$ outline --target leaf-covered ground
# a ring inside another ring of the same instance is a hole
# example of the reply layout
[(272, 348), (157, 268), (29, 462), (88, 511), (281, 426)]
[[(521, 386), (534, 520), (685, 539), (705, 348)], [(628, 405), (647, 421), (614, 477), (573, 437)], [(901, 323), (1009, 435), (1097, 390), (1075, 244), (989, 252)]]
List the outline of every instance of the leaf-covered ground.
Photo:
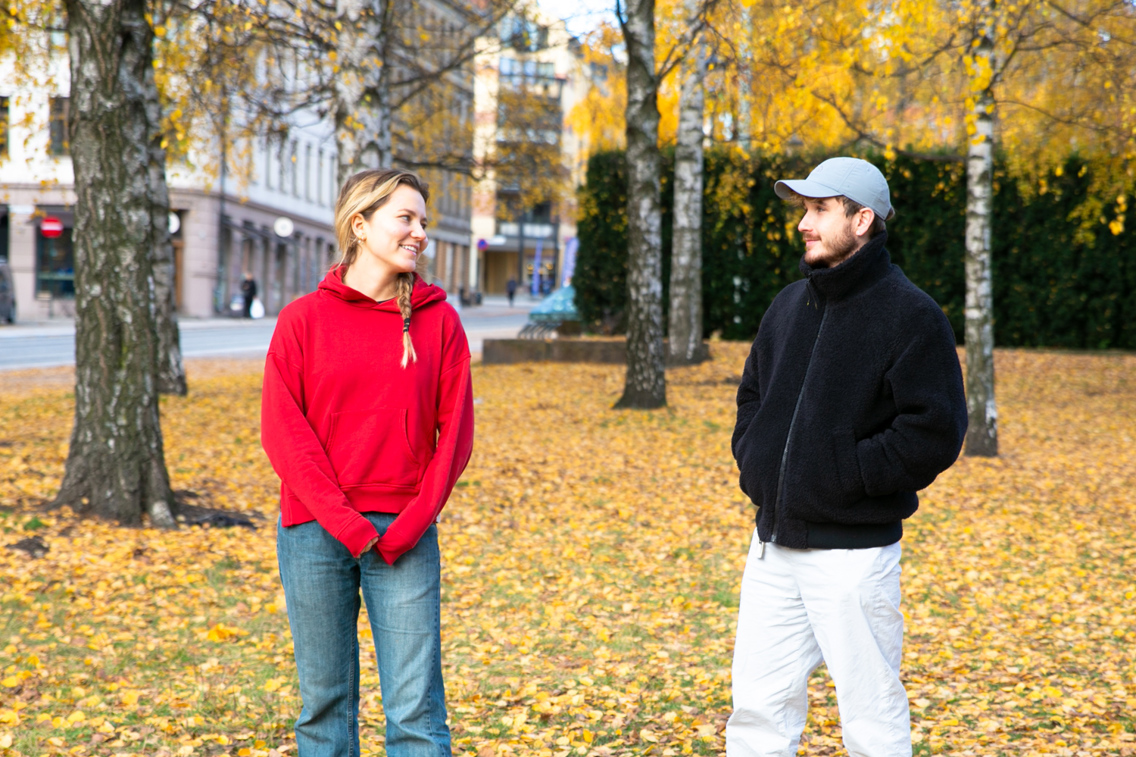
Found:
[[(463, 755), (722, 754), (737, 592), (753, 522), (728, 451), (734, 392), (747, 348), (716, 342), (711, 364), (669, 372), (669, 409), (652, 413), (610, 410), (622, 387), (622, 368), (590, 365), (476, 367), (477, 427), (476, 455), (442, 518), (445, 668), (456, 751)], [(163, 401), (167, 459), (176, 489), (197, 492), (196, 503), (254, 514), (257, 530), (187, 527), (172, 533), (116, 527), (40, 508), (58, 486), (72, 417), (67, 371), (0, 374), (0, 546), (39, 538), (47, 554), (0, 548), (0, 755), (294, 755), (290, 726), (299, 706), (274, 552), (275, 480), (258, 441), (259, 365), (200, 361), (190, 365), (191, 396)], [(926, 492), (904, 538), (905, 676), (912, 705), (917, 755), (1133, 755), (1136, 743), (1136, 356), (999, 352), (1002, 457), (961, 460)], [(811, 685), (811, 715), (802, 754), (842, 754), (833, 690), (820, 670)], [(381, 754), (382, 720), (374, 662), (365, 656), (363, 730), (368, 753)]]

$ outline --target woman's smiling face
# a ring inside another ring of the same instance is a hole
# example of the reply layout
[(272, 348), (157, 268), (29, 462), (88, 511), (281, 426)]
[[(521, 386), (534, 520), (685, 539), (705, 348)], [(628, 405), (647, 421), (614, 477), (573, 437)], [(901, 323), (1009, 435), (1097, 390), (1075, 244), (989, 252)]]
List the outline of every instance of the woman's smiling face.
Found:
[(426, 230), (427, 221), (425, 201), (422, 195), (411, 186), (399, 185), (386, 202), (374, 212), (368, 221), (360, 214), (355, 216), (352, 226), (357, 237), (361, 240), (360, 255), (369, 255), (378, 266), (396, 273), (409, 273), (415, 271), (419, 255), (426, 249), (428, 242)]

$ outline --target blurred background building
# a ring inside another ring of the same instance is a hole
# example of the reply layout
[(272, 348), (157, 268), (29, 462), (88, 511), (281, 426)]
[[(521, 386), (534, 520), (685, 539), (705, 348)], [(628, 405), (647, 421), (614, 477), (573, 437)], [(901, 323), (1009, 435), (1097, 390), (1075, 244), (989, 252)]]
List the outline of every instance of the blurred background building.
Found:
[(489, 294), (503, 294), (510, 278), (521, 291), (549, 291), (562, 283), (566, 250), (571, 251), (576, 233), (574, 188), (583, 182), (586, 159), (584, 146), (567, 121), (572, 109), (585, 95), (589, 84), (577, 39), (568, 31), (565, 22), (542, 12), (535, 2), (521, 5), (499, 23), (495, 38), (482, 40), (481, 53), (476, 59), (475, 104), (476, 109), (475, 160), (492, 167), (475, 186), (473, 214), (475, 288)]
[[(272, 315), (298, 296), (313, 291), (337, 256), (332, 212), (338, 188), (335, 138), (330, 118), (322, 118), (301, 112), (288, 127), (228, 146), (220, 140), (196, 148), (195, 167), (171, 161), (167, 169), (171, 206), (170, 223), (175, 259), (175, 296), (179, 315), (191, 317), (229, 315), (246, 271), (255, 278), (266, 313)], [(66, 55), (56, 58), (42, 88), (16, 87), (11, 61), (0, 60), (0, 260), (7, 260), (12, 274), (19, 320), (37, 321), (74, 315), (74, 193), (68, 129), (70, 82)], [(394, 148), (396, 165), (420, 148), (415, 139), (445, 139), (448, 161), (416, 167), (432, 187), (430, 242), (419, 273), (455, 296), (461, 288), (477, 289), (475, 274), (471, 267), (473, 184), (468, 174), (473, 152), (474, 78), (472, 60), (446, 71), (443, 88), (433, 87), (396, 114)], [(454, 34), (469, 27), (468, 8), (445, 0), (425, 0), (420, 5), (427, 26)], [(445, 126), (441, 135), (405, 122), (420, 117)]]
[[(294, 297), (313, 290), (335, 252), (331, 213), (336, 189), (334, 144), (328, 127), (318, 124), (251, 144), (253, 170), (249, 176), (214, 175), (183, 165), (171, 165), (167, 171), (171, 206), (170, 223), (175, 259), (175, 297), (179, 314), (196, 318), (226, 313), (246, 270), (256, 278), (267, 313), (275, 313)], [(20, 320), (41, 320), (74, 315), (74, 194), (68, 130), (69, 78), (65, 59), (51, 78), (55, 91), (0, 90), (0, 252), (0, 258), (7, 258), (12, 272)], [(0, 81), (13, 81), (3, 71), (0, 63)]]

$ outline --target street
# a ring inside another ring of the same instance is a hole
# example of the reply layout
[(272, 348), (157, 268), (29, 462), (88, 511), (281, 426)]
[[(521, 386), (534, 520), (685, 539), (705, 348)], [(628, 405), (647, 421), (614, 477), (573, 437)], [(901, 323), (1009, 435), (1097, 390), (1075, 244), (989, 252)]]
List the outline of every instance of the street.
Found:
[[(275, 318), (255, 320), (214, 318), (210, 319), (181, 319), (179, 323), (182, 352), (185, 358), (210, 357), (256, 358), (265, 355), (275, 324)], [(0, 371), (74, 365), (74, 324), (68, 320), (54, 323), (0, 325)], [(460, 314), (469, 339), (471, 353), (479, 356), (484, 338), (513, 338), (527, 321), (529, 309), (536, 303), (519, 296), (515, 307), (510, 308), (503, 298), (488, 298), (482, 306), (464, 308)]]

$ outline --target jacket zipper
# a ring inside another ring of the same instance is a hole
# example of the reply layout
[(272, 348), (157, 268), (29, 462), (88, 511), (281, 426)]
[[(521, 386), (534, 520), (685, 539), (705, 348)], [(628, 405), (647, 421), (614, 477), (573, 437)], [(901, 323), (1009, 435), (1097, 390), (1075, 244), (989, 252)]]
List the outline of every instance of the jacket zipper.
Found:
[[(771, 542), (776, 542), (776, 531), (777, 517), (784, 495), (784, 477), (792, 435), (810, 370), (817, 350), (827, 315), (827, 303), (821, 315), (822, 316), (806, 368), (805, 374), (797, 397), (781, 459), (776, 495), (771, 526)], [(764, 556), (764, 542), (760, 548), (760, 556)]]

